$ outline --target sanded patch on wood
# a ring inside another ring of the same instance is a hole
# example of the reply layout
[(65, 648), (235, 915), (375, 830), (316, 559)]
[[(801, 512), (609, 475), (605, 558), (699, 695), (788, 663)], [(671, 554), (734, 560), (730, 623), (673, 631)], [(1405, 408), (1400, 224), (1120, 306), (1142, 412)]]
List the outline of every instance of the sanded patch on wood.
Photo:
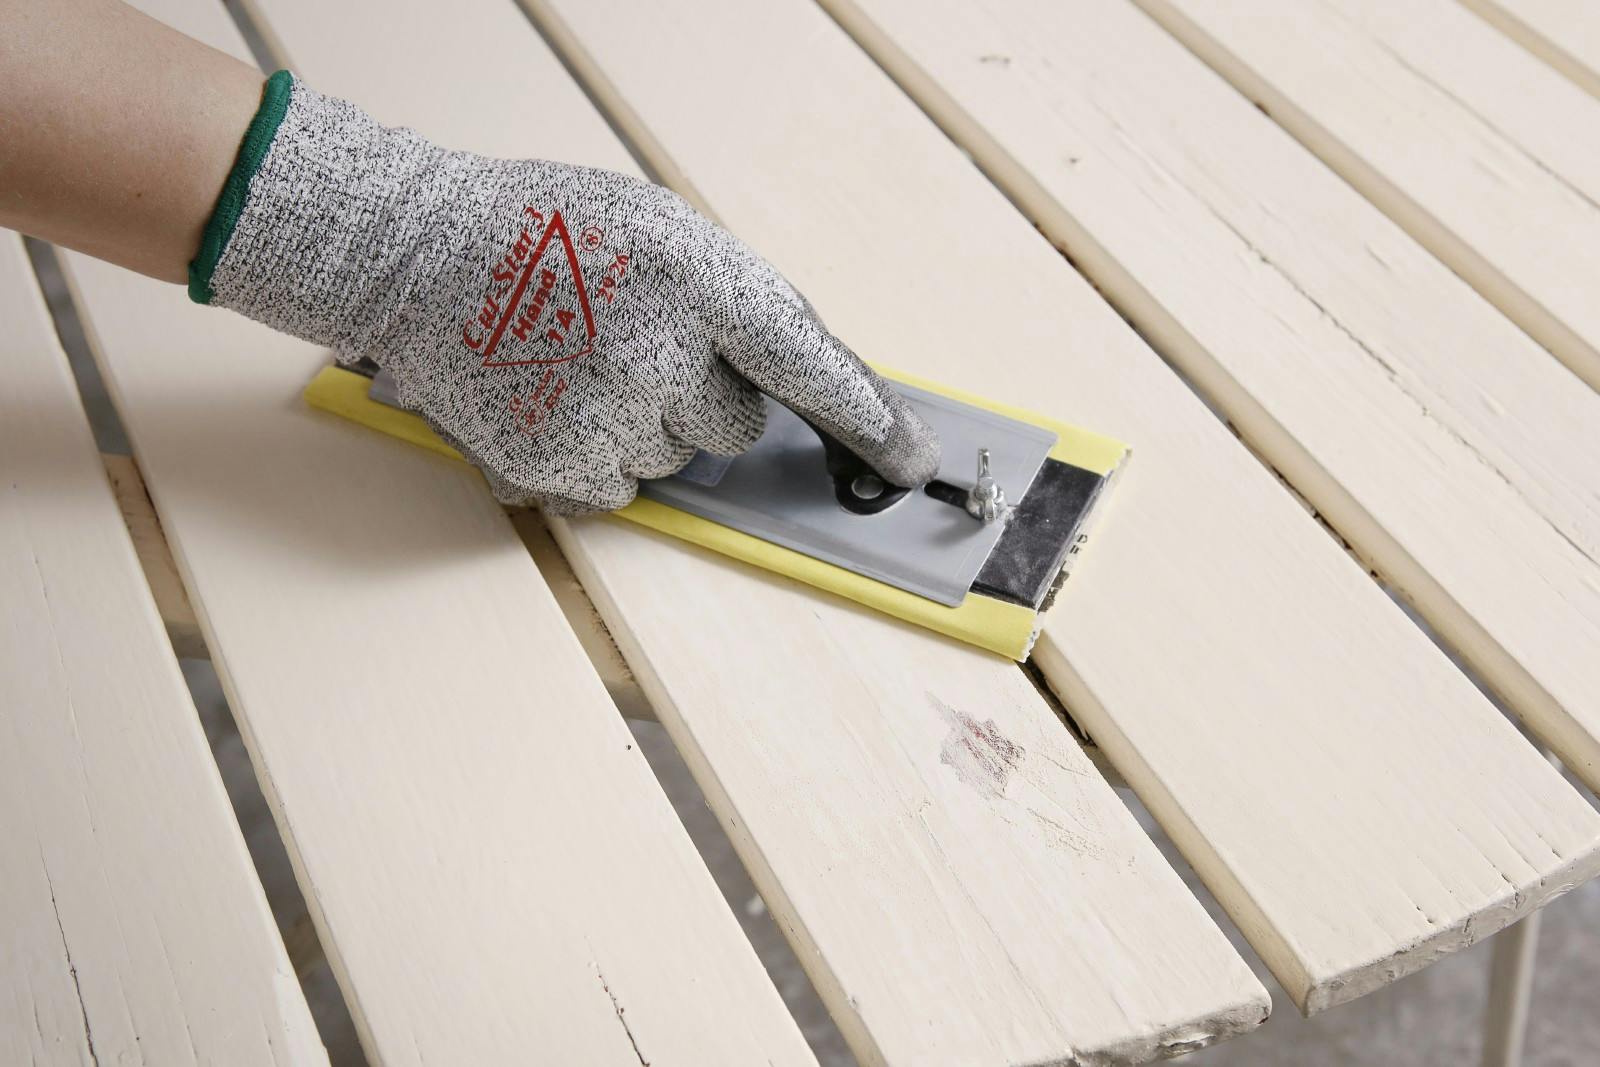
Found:
[[(1291, 991), (1313, 1011), (1370, 990), (1498, 928), (1596, 869), (1600, 819), (1039, 234), (822, 11), (797, 0), (760, 5), (673, 0), (599, 7), (572, 0), (533, 3), (552, 39), (570, 32), (603, 100), (623, 100), (629, 138), (665, 153), (722, 219), (774, 261), (856, 351), (952, 384), (1104, 431), (1132, 443), (1134, 452), (1092, 553), (1065, 586), (1036, 655), (1074, 716), (1124, 772)], [(606, 545), (605, 566), (646, 579), (618, 543)], [(622, 602), (637, 633), (670, 609), (636, 610)], [(681, 78), (683, 64), (716, 65), (717, 79)], [(938, 694), (981, 725), (990, 711)], [(1156, 210), (1140, 198), (1128, 210)]]
[[(1057, 1061), (1131, 1062), (1250, 1029), (1265, 1016), (1264, 993), (1031, 685), (1014, 666), (774, 577), (612, 520), (552, 523), (554, 533), (862, 1063), (1007, 1067)], [(323, 90), (349, 96), (388, 122), (406, 122), (443, 143), (501, 155), (534, 154), (630, 169), (616, 140), (515, 7), (490, 1), (458, 5), (446, 31), (430, 3), (354, 2), (345, 23), (311, 0), (274, 0), (259, 9), (302, 73)], [(941, 760), (952, 727), (929, 693), (1019, 752), (1004, 784), (978, 784)], [(712, 25), (725, 13), (632, 4), (616, 14), (641, 41), (680, 19), (668, 39)], [(494, 69), (519, 78), (503, 93), (480, 77), (490, 46)], [(384, 55), (362, 48), (365, 26), (385, 26)], [(419, 64), (434, 72), (424, 84), (408, 69)]]
[(1049, 236), (1215, 401), (1268, 462), (1299, 488), (1367, 563), (1393, 582), (1584, 779), (1600, 786), (1600, 656), (1600, 541), (1600, 396), (1561, 366), (1388, 219), (1140, 13), (1123, 5), (1027, 3), (981, 17), (950, 1), (935, 19), (899, 0), (830, 0), (830, 5)]

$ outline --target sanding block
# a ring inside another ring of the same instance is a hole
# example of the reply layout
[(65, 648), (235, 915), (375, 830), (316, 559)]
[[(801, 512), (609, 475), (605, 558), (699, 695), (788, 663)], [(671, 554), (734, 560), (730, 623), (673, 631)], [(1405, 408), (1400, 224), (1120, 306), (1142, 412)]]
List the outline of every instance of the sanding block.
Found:
[[(1093, 521), (1103, 512), (1109, 488), (1130, 454), (1127, 446), (1108, 437), (877, 367), (938, 433), (943, 457), (938, 479), (914, 491), (886, 484), (844, 448), (771, 399), (765, 434), (747, 453), (731, 458), (700, 453), (676, 476), (641, 482), (638, 499), (613, 515), (823, 589), (901, 619), (1018, 660), (1026, 659), (1046, 613), (1088, 545)], [(399, 408), (388, 376), (369, 366), (325, 368), (305, 390), (311, 405), (460, 459), (418, 416)]]

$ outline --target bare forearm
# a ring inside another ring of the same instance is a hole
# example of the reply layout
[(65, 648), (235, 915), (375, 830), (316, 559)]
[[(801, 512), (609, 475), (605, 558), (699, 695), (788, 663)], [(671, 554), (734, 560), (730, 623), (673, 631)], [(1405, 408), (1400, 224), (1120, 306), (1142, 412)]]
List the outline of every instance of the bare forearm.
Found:
[(168, 281), (181, 282), (261, 95), (262, 76), (254, 68), (189, 38), (115, 0), (0, 0), (0, 224)]

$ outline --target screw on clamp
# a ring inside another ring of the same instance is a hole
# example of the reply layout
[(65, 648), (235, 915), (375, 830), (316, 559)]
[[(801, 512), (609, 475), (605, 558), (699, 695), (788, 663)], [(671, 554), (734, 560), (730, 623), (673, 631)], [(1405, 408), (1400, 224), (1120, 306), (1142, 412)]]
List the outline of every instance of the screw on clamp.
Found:
[(967, 496), (965, 507), (969, 514), (987, 524), (1007, 519), (1012, 509), (1006, 502), (1003, 491), (993, 477), (990, 468), (990, 454), (988, 448), (980, 448), (978, 452), (977, 481)]

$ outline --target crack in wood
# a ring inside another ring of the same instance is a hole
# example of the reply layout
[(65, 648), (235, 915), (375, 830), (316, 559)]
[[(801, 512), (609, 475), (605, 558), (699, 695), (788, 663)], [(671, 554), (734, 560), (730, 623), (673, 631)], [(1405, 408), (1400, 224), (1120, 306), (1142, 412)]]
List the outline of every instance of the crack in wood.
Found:
[(47, 884), (52, 909), (66, 962), (80, 1009), (86, 1043), (91, 1062), (98, 1067), (99, 1061), (95, 1048), (91, 1028), (78, 974), (68, 943), (50, 875), (41, 850), (40, 859), (42, 872)]
[(611, 989), (597, 963), (595, 971), (600, 984), (610, 1000), (616, 1017), (624, 1032), (641, 1067), (650, 1067), (649, 1061), (644, 1058), (634, 1035), (625, 1017), (625, 1009), (620, 1003), (617, 996)]

